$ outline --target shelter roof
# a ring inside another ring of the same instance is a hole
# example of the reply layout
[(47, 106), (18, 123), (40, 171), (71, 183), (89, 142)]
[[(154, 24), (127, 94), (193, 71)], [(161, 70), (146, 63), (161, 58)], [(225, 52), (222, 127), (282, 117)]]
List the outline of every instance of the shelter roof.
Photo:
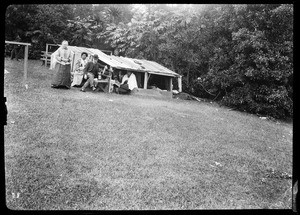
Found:
[(180, 75), (167, 68), (153, 61), (146, 60), (142, 59), (137, 59), (125, 57), (112, 56), (108, 56), (113, 60), (114, 60), (118, 62), (120, 67), (125, 67), (125, 69), (128, 69), (140, 72), (148, 72), (152, 74), (164, 75), (169, 76), (178, 76)]
[(89, 48), (73, 46), (68, 46), (68, 48), (76, 54), (77, 53), (87, 52), (90, 55), (96, 54), (98, 55), (100, 60), (114, 68), (126, 70), (130, 70), (138, 72), (147, 72), (153, 74), (169, 76), (176, 77), (180, 76), (180, 75), (165, 67), (153, 61), (146, 60), (142, 59), (137, 59), (125, 57), (120, 57), (112, 55), (108, 55), (97, 49), (93, 48)]

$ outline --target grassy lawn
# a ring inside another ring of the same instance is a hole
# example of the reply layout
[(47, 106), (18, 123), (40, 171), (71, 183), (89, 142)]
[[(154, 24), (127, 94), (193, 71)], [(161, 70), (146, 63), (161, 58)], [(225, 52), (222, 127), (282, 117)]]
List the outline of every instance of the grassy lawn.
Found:
[(280, 208), (291, 209), (291, 179), (275, 177), (285, 173), (292, 174), (292, 124), (288, 123), (263, 120), (254, 115), (238, 112), (209, 103), (180, 100), (163, 100), (133, 96), (90, 92), (82, 93), (77, 87), (70, 90), (49, 88), (54, 72), (42, 66), (40, 61), (29, 61), (28, 80), (30, 86), (27, 90), (21, 85), (23, 76), (23, 63), (5, 59), (5, 68), (9, 73), (5, 74), (4, 96), (7, 97), (8, 123), (5, 127), (5, 161), (7, 206), (11, 209), (23, 210), (28, 209), (42, 210), (57, 209), (115, 210), (124, 209), (215, 209), (256, 208)]

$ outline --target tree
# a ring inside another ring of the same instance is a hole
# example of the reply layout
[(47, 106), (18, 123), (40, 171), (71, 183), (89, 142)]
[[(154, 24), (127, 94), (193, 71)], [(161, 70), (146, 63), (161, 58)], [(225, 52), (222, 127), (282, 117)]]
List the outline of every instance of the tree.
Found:
[(11, 5), (7, 8), (6, 13), (6, 18), (5, 35), (7, 39), (14, 40), (17, 34), (20, 36), (23, 42), (29, 42), (33, 44), (29, 50), (29, 58), (40, 58), (40, 51), (45, 49), (45, 43), (61, 43), (62, 40), (69, 40), (73, 37), (68, 30), (66, 20), (73, 19), (73, 11), (70, 5), (50, 5), (44, 4), (42, 5)]
[[(230, 19), (230, 24), (231, 28), (231, 39), (224, 40), (226, 44), (219, 43), (215, 43), (216, 47), (214, 56), (210, 58), (210, 67), (209, 71), (203, 78), (201, 84), (206, 81), (206, 86), (210, 86), (210, 88), (220, 92), (222, 101), (226, 105), (233, 106), (241, 110), (245, 110), (252, 113), (267, 114), (278, 118), (292, 115), (292, 110), (293, 102), (291, 96), (291, 88), (288, 81), (293, 73), (292, 50), (292, 7), (287, 5), (251, 5), (249, 6), (235, 7), (235, 12)], [(278, 22), (279, 16), (282, 21)], [(223, 19), (225, 17), (221, 17), (217, 20)]]
[(45, 40), (45, 42), (52, 43), (61, 43), (62, 40), (70, 40), (72, 36), (68, 30), (66, 20), (72, 19), (73, 17), (72, 9), (70, 5), (66, 5), (60, 4), (62, 5), (38, 5), (38, 13), (34, 15), (34, 23), (32, 24), (34, 29), (40, 30), (43, 32), (43, 36), (42, 34), (40, 40)]
[(71, 41), (72, 44), (78, 46), (94, 47), (94, 45), (96, 41), (96, 35), (97, 33), (102, 31), (104, 26), (104, 21), (100, 19), (102, 18), (96, 15), (92, 15), (85, 18), (76, 17), (75, 20), (68, 20), (68, 28), (72, 33), (73, 31), (73, 37)]
[[(5, 17), (5, 36), (7, 40), (14, 40), (18, 34), (21, 38), (21, 40), (25, 42), (25, 40), (27, 31), (37, 30), (32, 27), (32, 23), (34, 22), (34, 18), (30, 15), (37, 13), (38, 9), (38, 5), (11, 5), (7, 7)], [(26, 41), (26, 42), (30, 42), (31, 41)]]
[(80, 19), (87, 18), (89, 16), (93, 15), (94, 13), (94, 8), (92, 4), (73, 4), (75, 5), (71, 5), (72, 11), (74, 17), (79, 17)]

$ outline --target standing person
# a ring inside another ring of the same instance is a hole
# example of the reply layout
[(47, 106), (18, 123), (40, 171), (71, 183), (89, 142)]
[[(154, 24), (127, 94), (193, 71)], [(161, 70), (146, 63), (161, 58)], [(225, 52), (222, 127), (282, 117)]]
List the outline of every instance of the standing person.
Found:
[(52, 83), (51, 87), (55, 88), (60, 87), (65, 87), (69, 89), (70, 89), (71, 83), (71, 72), (70, 74), (71, 67), (70, 63), (72, 58), (72, 54), (71, 50), (68, 49), (68, 42), (63, 40), (62, 45), (57, 51), (57, 55), (56, 53), (55, 57), (57, 61), (57, 62), (55, 66), (56, 74)]
[[(21, 56), (22, 50), (22, 46), (20, 45), (13, 45), (13, 48), (11, 52), (11, 59), (12, 61), (15, 57), (17, 61), (21, 61), (19, 59)], [(18, 34), (15, 40), (17, 42), (21, 42), (21, 39), (19, 35)]]
[(81, 59), (80, 59), (76, 62), (75, 69), (73, 77), (73, 81), (71, 85), (72, 87), (77, 85), (80, 86), (82, 82), (83, 78), (83, 71), (85, 67), (88, 62), (88, 57), (87, 59), (88, 54), (86, 52), (82, 52), (81, 57)]
[(126, 94), (131, 92), (134, 88), (138, 88), (135, 74), (132, 73), (132, 71), (127, 71), (127, 74), (124, 75), (122, 79), (121, 85), (117, 88), (116, 89), (117, 93)]
[(94, 85), (94, 78), (98, 78), (98, 73), (100, 72), (101, 66), (98, 62), (98, 56), (96, 53), (93, 57), (93, 58), (92, 62), (88, 62), (85, 67), (83, 71), (87, 76), (88, 79), (87, 80), (83, 86), (80, 91), (85, 92), (86, 87), (89, 85), (95, 92), (96, 88)]

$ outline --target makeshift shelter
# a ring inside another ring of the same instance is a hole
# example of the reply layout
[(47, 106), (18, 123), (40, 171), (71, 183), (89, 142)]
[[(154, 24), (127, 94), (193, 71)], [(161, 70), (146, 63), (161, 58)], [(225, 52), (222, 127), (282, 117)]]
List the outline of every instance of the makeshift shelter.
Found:
[[(173, 87), (172, 81), (173, 77), (178, 79), (178, 91), (181, 92), (182, 90), (182, 84), (181, 80), (182, 76), (155, 62), (142, 59), (135, 59), (131, 58), (108, 55), (97, 49), (73, 46), (67, 46), (72, 51), (73, 55), (73, 59), (71, 63), (71, 70), (73, 70), (75, 63), (81, 57), (81, 53), (84, 52), (88, 53), (89, 56), (96, 54), (99, 56), (99, 59), (102, 64), (109, 65), (113, 68), (122, 71), (131, 71), (135, 73), (137, 80), (139, 88), (143, 88), (146, 89), (152, 85), (157, 87), (163, 90), (172, 91)], [(56, 61), (54, 57), (57, 51), (51, 55), (51, 62), (50, 69), (54, 69)]]
[(172, 80), (174, 78), (178, 78), (178, 83), (179, 91), (182, 92), (181, 83), (181, 78), (182, 76), (157, 63), (156, 62), (142, 59), (138, 59), (123, 57), (112, 56), (108, 56), (111, 62), (112, 61), (118, 62), (118, 67), (135, 72), (137, 79), (138, 84), (140, 88), (146, 89), (152, 85), (164, 90), (172, 91), (173, 87)]

